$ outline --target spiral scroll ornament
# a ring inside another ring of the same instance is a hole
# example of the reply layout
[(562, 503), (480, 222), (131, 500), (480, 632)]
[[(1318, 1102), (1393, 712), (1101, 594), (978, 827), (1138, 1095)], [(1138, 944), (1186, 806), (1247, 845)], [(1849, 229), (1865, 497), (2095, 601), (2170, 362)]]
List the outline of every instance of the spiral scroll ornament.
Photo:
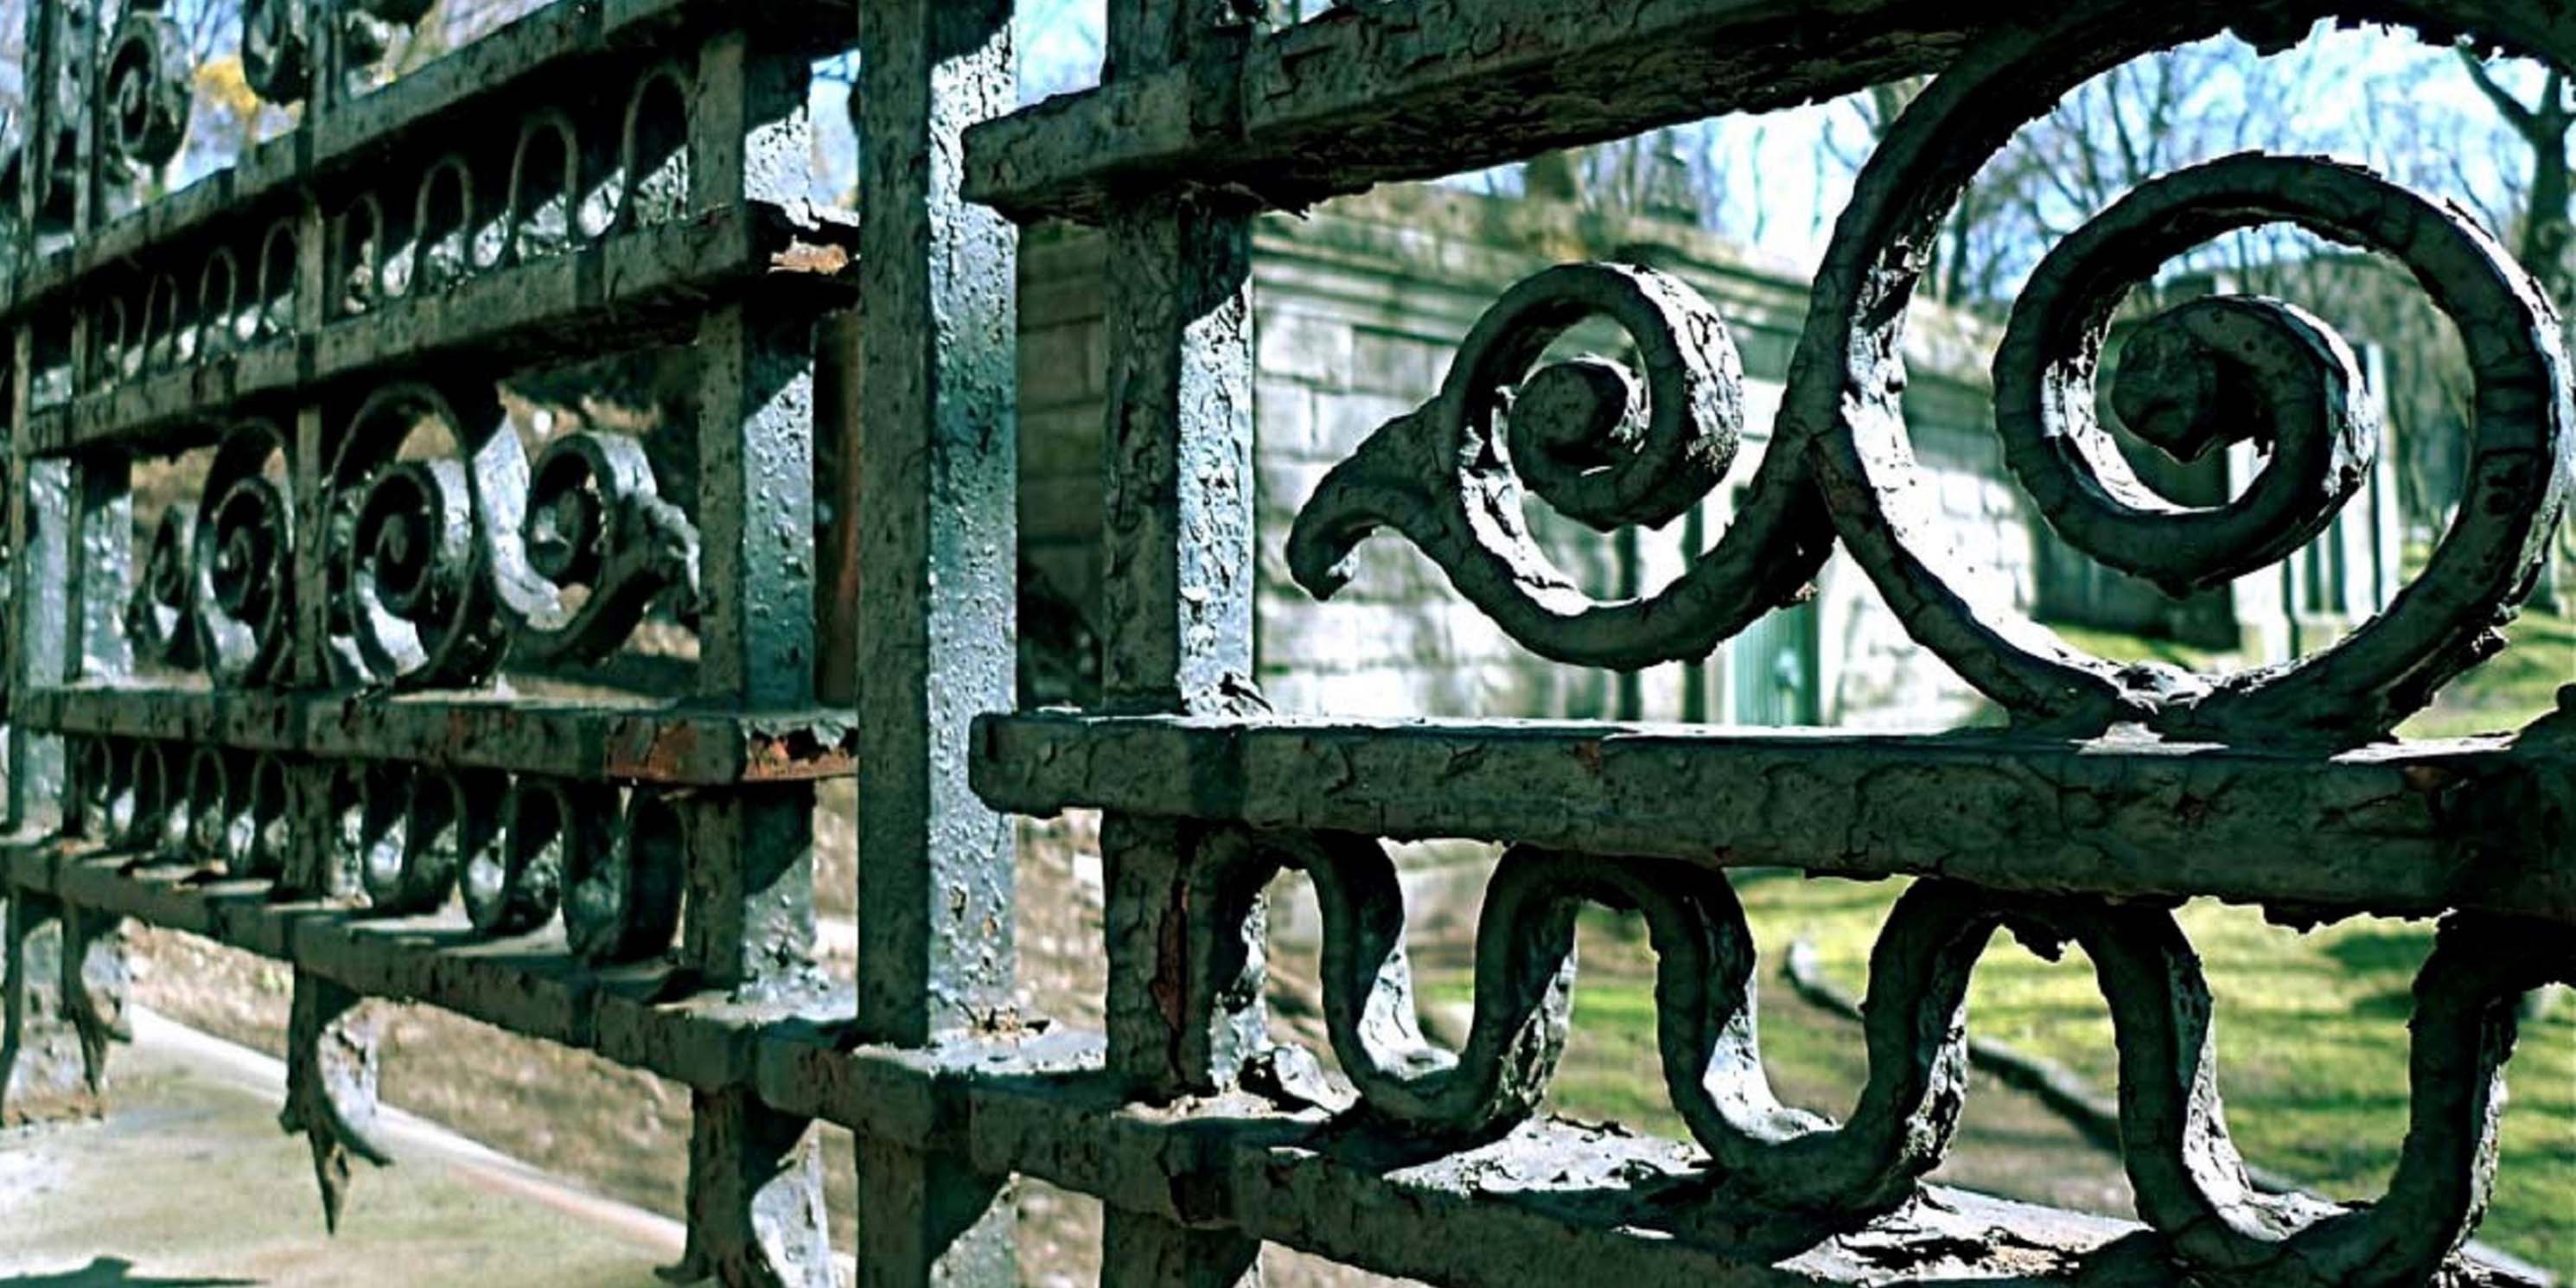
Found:
[(286, 441), (273, 426), (253, 422), (230, 431), (220, 443), (208, 476), (190, 550), (190, 612), (196, 634), (196, 653), (218, 685), (253, 688), (283, 680), (292, 628), (294, 511)]
[[(2360, 170), (2314, 159), (2244, 156), (2196, 167), (2140, 188), (2055, 251), (2026, 295), (1998, 364), (1999, 417), (2012, 465), (2064, 536), (2096, 558), (2183, 589), (2214, 584), (2274, 562), (2317, 534), (2359, 486), (2372, 458), (2373, 429), (2350, 395), (2360, 384), (2349, 353), (2315, 321), (2269, 301), (2217, 300), (2182, 307), (2145, 334), (2147, 377), (2184, 394), (2165, 405), (2138, 406), (2145, 434), (2183, 432), (2220, 414), (2207, 401), (2250, 381), (2239, 397), (2251, 414), (2224, 432), (2266, 440), (2272, 462), (2239, 500), (2203, 511), (2130, 501), (2135, 482), (2102, 451), (2087, 408), (2069, 401), (2072, 350), (2101, 331), (2071, 320), (2105, 311), (2164, 260), (2220, 232), (2277, 218), (2402, 261), (2467, 335), (2477, 389), (2470, 493), (2422, 577), (2446, 593), (2406, 595), (2334, 647), (2294, 665), (2234, 677), (2160, 705), (2155, 723), (2178, 731), (2248, 735), (2285, 725), (2345, 739), (2379, 734), (2424, 703), (2441, 684), (2500, 644), (2493, 627), (2521, 598), (2563, 510), (2575, 427), (2554, 318), (2525, 273), (2489, 237), (2459, 215)], [(2095, 445), (2081, 464), (2044, 442)]]
[(311, 50), (304, 0), (243, 0), (241, 54), (245, 82), (264, 100), (282, 105), (301, 101), (310, 90)]
[(699, 535), (682, 510), (660, 498), (649, 461), (640, 442), (624, 435), (577, 431), (553, 440), (535, 463), (521, 512), (497, 514), (493, 530), (500, 597), (518, 623), (516, 647), (531, 658), (594, 660), (613, 651), (629, 636), (657, 597), (673, 589), (693, 605), (697, 590)]
[(153, 535), (125, 613), (126, 634), (136, 650), (145, 659), (171, 668), (192, 669), (198, 664), (198, 627), (193, 614), (193, 576), (191, 544), (198, 519), (196, 508), (180, 502), (166, 509), (154, 526)]
[(486, 669), (498, 641), (475, 629), (471, 617), (479, 606), (473, 504), (461, 464), (449, 459), (391, 465), (371, 480), (353, 522), (346, 584), (355, 637), (370, 674), (393, 677), (478, 678)]
[[(1434, 401), (1383, 426), (1321, 483), (1295, 522), (1286, 547), (1292, 575), (1312, 594), (1328, 598), (1348, 582), (1357, 545), (1378, 528), (1392, 525), (1441, 566), (1457, 588), (1522, 644), (1556, 661), (1629, 668), (1700, 656), (1774, 606), (1796, 599), (1822, 563), (1829, 535), (1791, 452), (1768, 456), (1726, 537), (1669, 586), (1649, 598), (1607, 602), (1591, 599), (1533, 541), (1523, 510), (1524, 491), (1597, 531), (1667, 524), (1719, 485), (1734, 463), (1743, 417), (1739, 362), (1722, 319), (1687, 284), (1654, 270), (1607, 263), (1551, 268), (1516, 285), (1474, 326)], [(1631, 337), (1642, 373), (1591, 355), (1546, 363), (1551, 347), (1579, 322), (1604, 315)]]
[(105, 68), (103, 137), (108, 147), (137, 167), (156, 168), (176, 156), (188, 123), (193, 74), (184, 33), (155, 7), (137, 6), (122, 19), (108, 48)]
[[(327, 525), (333, 580), (333, 655), (336, 662), (365, 682), (398, 690), (476, 684), (497, 669), (508, 636), (492, 602), (490, 569), (484, 546), (484, 482), (475, 471), (493, 460), (515, 467), (520, 449), (486, 390), (469, 401), (417, 383), (380, 390), (359, 409), (331, 475)], [(465, 450), (463, 457), (398, 458), (403, 442), (421, 425), (436, 425)], [(516, 478), (504, 477), (499, 488), (512, 491)], [(459, 406), (474, 409), (471, 421), (459, 413)]]
[(2316, 158), (2238, 155), (2146, 183), (2054, 249), (2021, 302), (1996, 366), (1998, 413), (2010, 467), (2079, 550), (2178, 590), (2213, 584), (2298, 547), (2350, 496), (2375, 447), (2348, 352), (2312, 318), (2275, 303), (2227, 298), (2189, 305), (2151, 324), (2139, 342), (2144, 375), (2123, 378), (2114, 397), (2160, 449), (2184, 455), (2236, 440), (2268, 445), (2273, 460), (2245, 496), (2220, 507), (2188, 508), (2150, 494), (2106, 445), (2091, 405), (2091, 362), (2113, 309), (2163, 264), (2228, 231), (2281, 222), (2400, 262), (2464, 335), (2475, 387), (2466, 494), (2424, 572), (2384, 612), (2329, 648), (2293, 663), (2218, 678), (2114, 663), (2082, 654), (2022, 617), (1983, 610), (1959, 588), (1906, 435), (1901, 406), (1904, 312), (1924, 266), (1916, 249), (1936, 232), (1962, 188), (2018, 127), (2090, 76), (2153, 50), (2216, 34), (2225, 20), (2213, 11), (2090, 4), (1981, 43), (1907, 108), (1865, 170), (1821, 270), (1783, 413), (1787, 428), (1805, 442), (1840, 535), (1915, 638), (2027, 726), (2082, 735), (2127, 721), (2179, 736), (2355, 743), (2384, 735), (2453, 677), (2502, 645), (2497, 628), (2525, 595), (2564, 507), (2576, 451), (2576, 422), (2555, 316), (2528, 275), (2468, 218), (2363, 170)]
[[(1522, 521), (1523, 491), (1595, 528), (1668, 521), (1724, 477), (1739, 426), (1733, 355), (1715, 314), (1677, 282), (1643, 270), (1591, 264), (1552, 268), (1515, 286), (1471, 331), (1436, 400), (1382, 427), (1318, 486), (1286, 544), (1291, 575), (1320, 598), (1345, 585), (1358, 544), (1379, 527), (1398, 528), (1516, 641), (1559, 662), (1627, 668), (1702, 656), (1765, 610), (1796, 598), (1839, 536), (1911, 635), (2030, 730), (2086, 737), (2126, 723), (2190, 739), (2283, 738), (2345, 746), (2385, 736), (2459, 673), (2503, 646), (2501, 631), (2533, 584), (2576, 477), (2576, 412), (2556, 317), (2532, 278), (2466, 216), (2360, 169), (2317, 158), (2237, 155), (2145, 183), (2052, 249), (2018, 303), (1994, 368), (2005, 462), (2049, 523), (2080, 552), (2178, 595), (2230, 583), (2318, 539), (2375, 466), (2379, 426), (2351, 350), (2323, 322), (2284, 302), (2223, 296), (2184, 304), (2134, 331), (2111, 400), (2142, 441), (2182, 461), (2242, 443), (2266, 464), (2243, 495), (2218, 505), (2184, 505), (2147, 486), (2102, 427), (2093, 386), (2112, 317), (2161, 267), (2220, 236), (2281, 223), (2397, 261), (2462, 332), (2475, 383), (2465, 494), (2417, 582), (2333, 646), (2293, 662), (2219, 677), (2097, 659), (1973, 593), (1905, 431), (1904, 315), (1956, 197), (2020, 127), (2090, 77), (2153, 51), (2222, 33), (2232, 19), (2219, 5), (2129, 6), (2089, 0), (1983, 37), (1900, 117), (1864, 171), (1822, 266), (1772, 443), (1722, 541), (1656, 594), (1599, 602), (1550, 564)], [(1593, 356), (1533, 369), (1573, 322), (1597, 312), (1629, 333), (1643, 375)]]
[(2116, 298), (2068, 299), (2070, 279), (2097, 286), (2102, 279), (2077, 265), (2106, 224), (2098, 223), (2059, 247), (2021, 301), (1998, 362), (1998, 421), (2010, 464), (2060, 537), (2108, 566), (2155, 581), (2174, 597), (2223, 584), (2274, 563), (2320, 535), (2365, 481), (2378, 449), (2377, 415), (2352, 352), (2324, 323), (2287, 304), (2263, 299), (2217, 298), (2194, 301), (2160, 315), (2130, 336), (2113, 396), (2123, 421), (2136, 435), (2178, 461), (2191, 462), (2234, 442), (2256, 442), (2271, 460), (2244, 496), (2221, 505), (2193, 508), (2167, 502), (2139, 480), (2084, 398)]

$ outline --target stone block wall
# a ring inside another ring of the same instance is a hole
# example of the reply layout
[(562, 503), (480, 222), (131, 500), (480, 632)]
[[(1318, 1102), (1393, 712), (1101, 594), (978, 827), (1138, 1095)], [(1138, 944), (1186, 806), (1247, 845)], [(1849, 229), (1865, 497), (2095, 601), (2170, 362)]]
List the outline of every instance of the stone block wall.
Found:
[[(1759, 629), (1699, 667), (1672, 665), (1632, 677), (1550, 663), (1519, 648), (1456, 593), (1438, 568), (1397, 537), (1384, 534), (1361, 548), (1361, 574), (1333, 602), (1314, 602), (1288, 578), (1281, 546), (1292, 520), (1321, 477), (1386, 420), (1411, 412), (1435, 395), (1460, 338), (1511, 283), (1554, 263), (1600, 257), (1646, 262), (1692, 281), (1726, 317), (1744, 361), (1751, 424), (1736, 470), (1700, 510), (1662, 529), (1603, 536), (1534, 507), (1533, 525), (1561, 566), (1597, 597), (1661, 586), (1685, 564), (1692, 540), (1713, 544), (1764, 447), (1806, 305), (1804, 283), (1748, 261), (1695, 229), (1645, 221), (1615, 222), (1548, 205), (1408, 187), (1332, 203), (1302, 218), (1274, 215), (1259, 226), (1255, 255), (1259, 683), (1280, 711), (1343, 714), (1738, 720), (1781, 709), (1738, 693), (1747, 676), (1774, 679), (1782, 638), (1813, 638), (1806, 674), (1776, 678), (1813, 688), (1803, 718), (1868, 727), (1943, 727), (1976, 718), (1980, 700), (1906, 637), (1861, 573), (1839, 556), (1823, 577), (1803, 635)], [(1025, 558), (1047, 594), (1084, 609), (1096, 602), (1101, 421), (1106, 347), (1101, 320), (1102, 243), (1085, 232), (1038, 232), (1024, 245), (1022, 297), (1022, 536)], [(1919, 310), (1909, 405), (1918, 445), (1981, 593), (2027, 611), (2033, 596), (2033, 534), (2019, 494), (2005, 479), (1988, 418), (1985, 367), (1994, 337), (1971, 319)], [(1615, 356), (1622, 337), (1607, 329), (1576, 336)]]

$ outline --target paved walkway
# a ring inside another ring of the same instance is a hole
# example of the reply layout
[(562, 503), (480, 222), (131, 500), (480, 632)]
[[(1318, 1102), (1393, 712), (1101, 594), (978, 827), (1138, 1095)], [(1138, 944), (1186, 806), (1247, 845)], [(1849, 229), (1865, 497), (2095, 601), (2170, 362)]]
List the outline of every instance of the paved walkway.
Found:
[(518, 1288), (664, 1288), (651, 1269), (678, 1260), (684, 1235), (677, 1222), (590, 1195), (415, 1118), (388, 1110), (383, 1121), (396, 1167), (360, 1170), (338, 1238), (325, 1236), (306, 1145), (275, 1126), (285, 1076), (279, 1063), (144, 1013), (138, 1018), (136, 1043), (115, 1056), (114, 1110), (105, 1122), (0, 1132), (0, 1288), (188, 1288), (221, 1285)]

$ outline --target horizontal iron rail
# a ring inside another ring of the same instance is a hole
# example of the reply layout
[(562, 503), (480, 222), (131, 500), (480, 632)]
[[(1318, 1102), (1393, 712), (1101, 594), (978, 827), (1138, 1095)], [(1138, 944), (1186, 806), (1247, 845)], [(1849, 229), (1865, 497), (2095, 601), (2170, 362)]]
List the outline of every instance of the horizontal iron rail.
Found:
[(742, 26), (748, 17), (762, 37), (823, 55), (850, 44), (856, 24), (848, 1), (768, 10), (720, 0), (590, 0), (578, 3), (550, 3), (499, 30), (361, 97), (334, 105), (312, 130), (299, 130), (254, 145), (223, 170), (102, 226), (89, 236), (36, 259), (13, 281), (0, 271), (0, 314), (23, 314), (62, 295), (91, 274), (120, 269), (164, 249), (178, 249), (210, 227), (347, 172), (382, 165), (387, 151), (412, 144), (424, 160), (453, 144), (454, 119), (460, 114), (537, 101), (585, 78), (587, 63), (612, 56), (641, 67), (664, 49), (681, 47), (680, 32)]
[(388, 300), (363, 314), (234, 354), (190, 363), (29, 413), (29, 448), (51, 454), (114, 442), (167, 438), (187, 429), (218, 427), (260, 403), (328, 384), (393, 376), (428, 363), (488, 361), (510, 371), (554, 358), (575, 358), (657, 342), (687, 341), (711, 304), (759, 291), (763, 301), (794, 300), (783, 288), (793, 281), (809, 282), (815, 311), (845, 306), (855, 298), (855, 226), (808, 218), (766, 202), (747, 202), (700, 213), (683, 221), (620, 234), (593, 246), (478, 274), (454, 287)]
[(1129, 717), (1042, 713), (981, 719), (972, 768), (978, 793), (998, 810), (1046, 816), (1077, 807), (1410, 839), (1452, 837), (1541, 844), (1595, 853), (1666, 857), (1724, 867), (1783, 865), (1843, 876), (1944, 875), (2003, 889), (2262, 903), (2284, 920), (2313, 921), (2360, 913), (2423, 916), (2462, 907), (2576, 925), (2576, 744), (2555, 733), (2320, 754), (2134, 740), (2046, 741), (1993, 732), (1879, 737), (1561, 723)]
[[(80, 907), (200, 934), (378, 997), (416, 1001), (597, 1054), (701, 1089), (750, 1088), (773, 1109), (841, 1124), (875, 1141), (947, 1155), (987, 1173), (1031, 1175), (1121, 1208), (1200, 1229), (1229, 1229), (1380, 1273), (1462, 1284), (1555, 1279), (1696, 1288), (1778, 1288), (1935, 1278), (2022, 1285), (2081, 1282), (2116, 1265), (2136, 1284), (2174, 1283), (2139, 1226), (1932, 1186), (1924, 1202), (1785, 1259), (1748, 1255), (1702, 1227), (1684, 1234), (1701, 1162), (1691, 1147), (1619, 1129), (1543, 1118), (1473, 1148), (1393, 1138), (1298, 1100), (1238, 1092), (1146, 1106), (1106, 1071), (1097, 1036), (1037, 1026), (906, 1049), (845, 1042), (846, 991), (820, 991), (756, 1003), (691, 993), (666, 964), (593, 972), (575, 964), (556, 930), (505, 940), (471, 940), (460, 917), (383, 918), (339, 904), (274, 900), (267, 882), (197, 879), (184, 866), (134, 867), (135, 856), (64, 841), (0, 846), (0, 880)], [(2503, 1271), (2472, 1262), (2462, 1268), (2466, 1285), (2519, 1283)]]
[(484, 768), (562, 777), (607, 779), (682, 786), (710, 786), (845, 777), (855, 773), (857, 732), (851, 712), (826, 709), (757, 713), (698, 708), (672, 701), (585, 699), (579, 702), (474, 695), (359, 698), (349, 693), (244, 692), (120, 685), (37, 689), (18, 695), (14, 716), (30, 727), (69, 734), (192, 742), (323, 757), (398, 761), (427, 768)]
[[(1096, 223), (1110, 194), (1156, 177), (1178, 186), (1233, 190), (1285, 209), (1391, 182), (1431, 179), (1709, 117), (1793, 106), (1944, 68), (1981, 31), (2057, 11), (2053, 0), (1631, 0), (1427, 0), (1340, 8), (1184, 66), (1057, 98), (968, 130), (965, 194), (1023, 221), (1054, 216)], [(2389, 23), (2423, 22), (2446, 38), (2464, 25), (2515, 51), (2576, 61), (2576, 14), (2519, 0), (2347, 0), (2330, 8), (2349, 18), (2364, 10)], [(2207, 14), (2210, 33), (2244, 22), (2264, 40), (2296, 35), (2324, 4), (2180, 0)]]
[(1512, 3), (1379, 5), (1347, 8), (1251, 38), (1238, 66), (1223, 56), (1056, 99), (969, 130), (966, 194), (1022, 220), (1051, 216), (1095, 220), (1112, 189), (1139, 174), (1183, 175), (1195, 186), (1237, 185), (1291, 207), (1393, 180), (1430, 178), (1512, 161), (1551, 146), (1595, 142), (1693, 118), (1789, 106), (1943, 66), (1985, 13), (1976, 6), (1900, 0), (1717, 0), (1611, 7), (1630, 11), (1623, 22), (1594, 0), (1516, 0)]

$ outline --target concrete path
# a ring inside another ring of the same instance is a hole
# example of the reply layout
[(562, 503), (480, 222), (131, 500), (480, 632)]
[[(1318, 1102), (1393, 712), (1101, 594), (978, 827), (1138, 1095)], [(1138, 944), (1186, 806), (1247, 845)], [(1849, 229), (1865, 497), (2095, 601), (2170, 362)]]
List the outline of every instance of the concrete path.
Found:
[(147, 1014), (138, 1015), (136, 1044), (116, 1053), (111, 1116), (104, 1122), (0, 1132), (0, 1288), (187, 1288), (221, 1285), (519, 1288), (665, 1288), (651, 1271), (678, 1260), (685, 1236), (678, 1222), (588, 1194), (417, 1118), (388, 1109), (382, 1123), (397, 1166), (360, 1170), (338, 1237), (325, 1236), (306, 1145), (275, 1125), (285, 1076), (278, 1062)]

